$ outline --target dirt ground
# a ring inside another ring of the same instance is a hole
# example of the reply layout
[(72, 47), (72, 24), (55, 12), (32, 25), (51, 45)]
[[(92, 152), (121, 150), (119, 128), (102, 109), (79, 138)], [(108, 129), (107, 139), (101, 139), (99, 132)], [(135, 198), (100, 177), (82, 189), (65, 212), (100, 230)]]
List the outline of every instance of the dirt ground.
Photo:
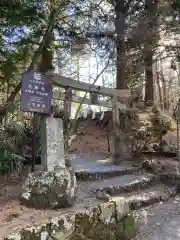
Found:
[(13, 232), (14, 233), (20, 229), (33, 226), (39, 225), (49, 221), (49, 220), (62, 214), (83, 210), (91, 206), (96, 205), (101, 202), (95, 198), (92, 194), (88, 193), (84, 187), (78, 187), (76, 201), (73, 207), (65, 209), (53, 210), (38, 210), (26, 207), (22, 205), (19, 199), (22, 191), (22, 185), (25, 180), (14, 183), (10, 182), (7, 184), (0, 182), (0, 239), (3, 239)]
[(180, 238), (180, 227), (179, 229), (180, 221), (180, 196), (176, 196), (175, 198), (171, 199), (167, 202), (163, 203), (162, 202), (146, 208), (139, 210), (136, 212), (137, 222), (137, 234), (135, 238), (132, 240), (179, 240)]
[(29, 208), (22, 206), (19, 200), (19, 198), (22, 189), (20, 184), (10, 186), (6, 186), (6, 192), (3, 197), (2, 195), (0, 198), (0, 239), (2, 239), (7, 236), (7, 234), (12, 232), (13, 230), (13, 233), (19, 229), (24, 228), (22, 227), (35, 226), (44, 223), (45, 219), (47, 221), (52, 218), (64, 213), (73, 212), (78, 209), (79, 206), (76, 205), (76, 209), (72, 208), (71, 208), (64, 210), (63, 209), (57, 210), (37, 210)]
[[(91, 153), (99, 153), (99, 152), (103, 153), (107, 153), (108, 151), (108, 140), (107, 135), (106, 128), (102, 128), (99, 126), (97, 126), (95, 121), (91, 122), (91, 124), (89, 124), (88, 120), (87, 122), (85, 121), (79, 129), (77, 134), (73, 139), (71, 142), (70, 147), (71, 150), (77, 153), (86, 153), (84, 154)], [(110, 152), (112, 149), (112, 140), (110, 136), (109, 142)]]
[[(22, 185), (29, 171), (27, 168), (20, 181), (8, 181), (0, 178), (0, 240), (7, 236), (7, 233), (14, 231), (27, 226), (33, 226), (37, 224), (43, 223), (45, 218), (47, 220), (53, 217), (59, 216), (60, 213), (71, 211), (76, 211), (80, 208), (88, 207), (88, 206), (93, 204), (97, 201), (91, 196), (86, 197), (82, 189), (78, 190), (80, 191), (75, 208), (71, 208), (69, 209), (56, 211), (50, 210), (42, 210), (29, 209), (21, 205), (19, 198), (22, 191)], [(95, 125), (89, 127), (86, 122), (86, 125), (81, 128), (77, 137), (72, 142), (71, 147), (74, 151), (72, 152), (79, 154), (89, 153), (90, 155), (93, 153), (107, 153), (108, 147), (105, 132)]]

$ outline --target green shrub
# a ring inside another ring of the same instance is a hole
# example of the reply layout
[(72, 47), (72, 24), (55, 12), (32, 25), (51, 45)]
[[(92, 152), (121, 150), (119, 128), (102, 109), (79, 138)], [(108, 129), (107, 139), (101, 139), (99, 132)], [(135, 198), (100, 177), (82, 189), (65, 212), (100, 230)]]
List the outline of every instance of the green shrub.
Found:
[(164, 145), (163, 139), (162, 141), (163, 136), (167, 133), (171, 126), (171, 124), (169, 120), (161, 116), (159, 112), (158, 111), (154, 112), (150, 109), (144, 110), (142, 112), (137, 110), (136, 111), (129, 109), (128, 110), (124, 110), (120, 111), (120, 132), (121, 140), (118, 142), (123, 141), (131, 155), (137, 155), (141, 154), (143, 150), (148, 150), (152, 151), (155, 145), (157, 149), (163, 147), (161, 146)]
[(0, 174), (3, 175), (10, 175), (15, 172), (20, 170), (22, 167), (23, 162), (24, 158), (21, 156), (14, 153), (9, 147), (9, 146), (4, 143), (0, 145)]
[(5, 126), (0, 125), (0, 174), (3, 175), (10, 175), (15, 172), (19, 171), (22, 167), (23, 162), (24, 158), (21, 154), (20, 147), (19, 147), (25, 137), (22, 128), (15, 123), (12, 123)]

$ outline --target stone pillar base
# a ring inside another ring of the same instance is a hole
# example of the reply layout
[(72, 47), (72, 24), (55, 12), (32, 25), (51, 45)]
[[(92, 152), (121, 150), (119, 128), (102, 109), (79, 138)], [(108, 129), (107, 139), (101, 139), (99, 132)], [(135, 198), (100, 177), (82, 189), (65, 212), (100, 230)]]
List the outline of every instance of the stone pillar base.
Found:
[(39, 171), (29, 174), (27, 178), (23, 187), (23, 191), (20, 198), (21, 201), (24, 205), (38, 209), (48, 209), (63, 208), (67, 207), (72, 206), (75, 200), (75, 195), (77, 186), (76, 179), (75, 175), (73, 171), (66, 168), (58, 168), (53, 171)]

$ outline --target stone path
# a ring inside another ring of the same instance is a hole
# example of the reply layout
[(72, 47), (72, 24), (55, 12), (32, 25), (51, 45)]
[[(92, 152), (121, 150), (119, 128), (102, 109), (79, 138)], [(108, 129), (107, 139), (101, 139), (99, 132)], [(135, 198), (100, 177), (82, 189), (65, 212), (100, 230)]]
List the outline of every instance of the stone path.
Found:
[[(159, 182), (150, 175), (139, 175), (129, 173), (131, 174), (125, 175), (119, 174), (119, 176), (112, 177), (104, 179), (104, 178), (94, 181), (89, 181), (80, 184), (92, 192), (99, 190), (105, 191), (109, 193), (111, 197), (120, 197), (118, 196), (126, 197), (130, 203), (135, 215), (137, 219), (137, 225), (138, 231), (137, 236), (132, 240), (176, 240), (180, 239), (180, 196), (178, 196), (178, 189), (174, 186), (167, 186)], [(108, 161), (99, 161), (91, 162), (91, 164), (83, 163), (83, 159), (78, 158), (76, 168), (78, 172), (80, 164), (82, 168), (82, 166), (88, 166), (88, 171), (92, 172), (94, 171), (112, 171), (118, 168), (117, 166), (111, 166), (109, 170)], [(126, 166), (122, 164), (121, 168), (127, 167), (128, 168), (132, 168), (129, 162)], [(141, 183), (147, 183), (144, 185)], [(146, 206), (146, 208), (142, 208)]]
[(112, 159), (107, 155), (109, 154), (101, 154), (81, 155), (77, 154), (79, 155), (72, 155), (70, 156), (71, 160), (71, 165), (76, 173), (76, 176), (78, 180), (84, 180), (82, 181), (89, 180), (94, 180), (107, 178), (124, 175), (131, 174), (135, 172), (137, 172), (138, 168), (136, 167), (132, 167), (132, 163), (130, 162), (122, 162), (120, 166), (119, 166), (112, 164)]
[[(9, 186), (5, 190), (3, 196), (0, 196), (0, 239), (4, 239), (8, 234), (15, 231), (15, 233), (18, 229), (41, 224), (53, 218), (65, 213), (77, 211), (82, 211), (88, 208), (102, 203), (102, 201), (98, 200), (92, 192), (88, 190), (87, 186), (88, 182), (86, 181), (78, 184), (78, 189), (76, 203), (72, 208), (55, 210), (40, 210), (30, 209), (21, 205), (19, 201), (19, 197), (21, 193), (21, 184), (17, 185)], [(89, 176), (95, 173), (100, 173), (100, 175), (104, 176), (104, 173), (108, 172), (114, 174), (114, 173), (122, 175), (122, 170), (125, 171), (126, 169), (125, 165), (130, 169), (132, 168), (130, 164), (124, 164), (124, 166), (120, 167), (110, 164), (110, 159), (106, 156), (102, 156), (92, 155), (91, 157), (86, 156), (82, 158), (81, 156), (73, 159), (72, 161), (74, 168), (77, 173), (83, 171), (89, 172)], [(36, 168), (40, 170), (40, 167)]]
[[(94, 206), (107, 201), (107, 199), (102, 199), (100, 200), (96, 198), (98, 190), (99, 191), (107, 192), (112, 198), (118, 196), (126, 197), (130, 202), (132, 210), (134, 210), (137, 217), (138, 227), (138, 234), (135, 240), (175, 240), (180, 239), (180, 197), (178, 197), (174, 200), (171, 198), (177, 194), (178, 190), (175, 186), (167, 186), (158, 181), (156, 176), (148, 174), (139, 174), (137, 171), (137, 167), (133, 167), (131, 162), (122, 163), (120, 167), (115, 165), (111, 164), (111, 160), (108, 156), (100, 155), (87, 155), (85, 156), (75, 156), (72, 160), (72, 164), (77, 176), (82, 181), (78, 181), (78, 189), (76, 203), (72, 208), (55, 210), (42, 210), (29, 209), (20, 205), (19, 196), (21, 189), (20, 185), (17, 192), (16, 186), (12, 187), (14, 194), (12, 199), (11, 196), (11, 192), (6, 191), (9, 195), (0, 198), (3, 202), (0, 206), (0, 239), (4, 239), (9, 233), (27, 226), (39, 225), (51, 218), (55, 217), (68, 212), (83, 211), (90, 207)], [(141, 208), (146, 206), (150, 206), (143, 209)], [(80, 177), (85, 176), (84, 179)]]
[(81, 154), (75, 155), (76, 154), (72, 155), (71, 156), (71, 162), (72, 166), (76, 172), (82, 171), (91, 172), (105, 172), (118, 171), (122, 171), (126, 169), (132, 169), (132, 163), (130, 162), (121, 162), (123, 163), (119, 166), (115, 165), (112, 164), (112, 160), (111, 157), (108, 156), (108, 154), (87, 154), (79, 155)]
[(142, 189), (127, 193), (123, 193), (118, 195), (118, 197), (125, 197), (129, 202), (132, 210), (140, 208), (159, 202), (163, 201), (167, 201), (172, 197), (176, 196), (178, 191), (177, 187), (173, 186), (166, 186), (162, 184), (159, 184), (152, 187), (146, 189)]
[(180, 196), (178, 196), (174, 199), (172, 199), (165, 203), (160, 203), (140, 210), (136, 212), (138, 228), (138, 233), (136, 237), (132, 240), (179, 240), (180, 238)]
[(138, 187), (142, 183), (146, 184), (146, 188), (148, 184), (149, 185), (152, 180), (151, 176), (147, 177), (149, 176), (132, 174), (131, 175), (127, 175), (114, 177), (107, 179), (100, 180), (87, 183), (87, 188), (91, 191), (95, 192), (99, 190), (102, 190), (108, 193), (113, 194), (120, 192), (121, 192), (131, 186), (135, 187), (134, 188)]

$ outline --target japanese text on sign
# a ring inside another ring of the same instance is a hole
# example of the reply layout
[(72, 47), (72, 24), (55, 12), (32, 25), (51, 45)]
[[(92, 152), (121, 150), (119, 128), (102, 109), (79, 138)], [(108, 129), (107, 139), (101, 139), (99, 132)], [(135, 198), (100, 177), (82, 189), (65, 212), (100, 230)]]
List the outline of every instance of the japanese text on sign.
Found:
[(50, 114), (51, 112), (52, 89), (52, 87), (50, 81), (46, 76), (41, 73), (40, 73), (32, 71), (30, 72), (26, 72), (22, 77), (22, 86), (21, 90), (22, 94), (21, 99), (21, 109), (22, 111), (26, 111), (44, 113)]

